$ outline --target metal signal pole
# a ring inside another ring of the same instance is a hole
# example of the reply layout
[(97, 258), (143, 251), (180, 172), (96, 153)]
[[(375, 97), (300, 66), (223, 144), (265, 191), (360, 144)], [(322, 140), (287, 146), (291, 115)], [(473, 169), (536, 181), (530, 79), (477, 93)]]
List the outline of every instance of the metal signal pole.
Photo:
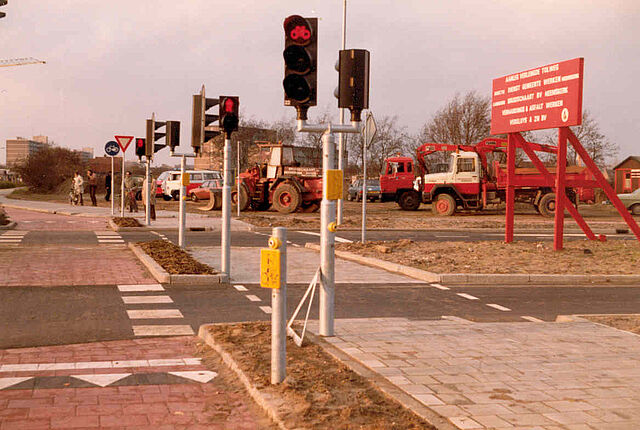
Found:
[[(222, 252), (221, 253), (221, 271), (231, 278), (230, 269), (230, 229), (231, 207), (231, 187), (232, 175), (230, 162), (231, 144), (230, 134), (226, 133), (224, 148), (223, 163), (224, 176), (223, 179), (222, 202), (222, 220), (221, 243)], [(237, 200), (238, 207), (240, 204), (240, 191), (238, 187)]]
[[(338, 169), (344, 171), (345, 168), (344, 163), (344, 149), (345, 144), (344, 133), (339, 133), (338, 160)], [(346, 41), (346, 22), (347, 0), (343, 0), (343, 8), (342, 31), (342, 38), (341, 49), (345, 51)], [(343, 221), (343, 200), (342, 198), (337, 201), (337, 224), (341, 225)], [(339, 108), (339, 115), (340, 125), (344, 125), (344, 108)]]

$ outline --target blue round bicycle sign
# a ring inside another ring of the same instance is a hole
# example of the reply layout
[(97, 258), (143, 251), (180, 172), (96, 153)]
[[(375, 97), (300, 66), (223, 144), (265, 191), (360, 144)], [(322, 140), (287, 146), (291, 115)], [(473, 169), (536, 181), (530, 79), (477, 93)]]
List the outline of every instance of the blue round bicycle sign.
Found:
[(120, 151), (119, 145), (114, 141), (110, 141), (106, 143), (105, 147), (105, 151), (107, 155), (112, 156), (116, 156)]

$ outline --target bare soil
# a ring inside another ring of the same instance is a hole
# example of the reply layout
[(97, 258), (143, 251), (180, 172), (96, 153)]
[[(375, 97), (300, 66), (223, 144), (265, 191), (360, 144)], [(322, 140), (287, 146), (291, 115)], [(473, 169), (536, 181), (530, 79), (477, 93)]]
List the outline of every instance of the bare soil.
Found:
[(606, 325), (622, 330), (628, 331), (636, 334), (640, 334), (640, 315), (635, 314), (625, 315), (619, 314), (621, 315), (586, 315), (583, 317), (594, 322)]
[(287, 344), (287, 377), (282, 385), (270, 386), (270, 353), (271, 347), (270, 326), (267, 322), (216, 325), (211, 328), (211, 332), (216, 340), (231, 355), (241, 368), (258, 388), (267, 390), (282, 399), (287, 410), (283, 418), (288, 428), (323, 429), (434, 429), (419, 417), (387, 397), (364, 379), (325, 353), (321, 347), (315, 344), (307, 344), (298, 348), (289, 338)]
[(167, 241), (161, 240), (146, 242), (138, 242), (137, 244), (165, 270), (171, 274), (196, 274), (200, 275), (217, 274), (218, 272), (209, 266), (199, 262), (177, 245)]
[(122, 227), (142, 227), (142, 226), (138, 221), (137, 219), (129, 217), (113, 217), (112, 220), (117, 226)]
[(428, 271), (439, 273), (527, 274), (602, 274), (606, 275), (623, 274), (640, 274), (637, 263), (640, 260), (640, 246), (637, 241), (624, 241), (620, 240), (606, 242), (588, 241), (566, 241), (563, 250), (554, 252), (552, 242), (516, 242), (509, 244), (498, 241), (466, 242), (416, 242), (404, 239), (395, 241), (368, 242), (364, 244), (358, 242), (336, 244), (336, 249), (406, 265)]

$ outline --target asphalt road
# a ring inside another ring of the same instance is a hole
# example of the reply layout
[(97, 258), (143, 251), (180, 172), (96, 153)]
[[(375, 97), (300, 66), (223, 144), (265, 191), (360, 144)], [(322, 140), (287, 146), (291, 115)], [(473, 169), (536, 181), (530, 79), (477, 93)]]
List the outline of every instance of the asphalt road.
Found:
[[(416, 241), (483, 241), (487, 240), (500, 241), (504, 239), (504, 234), (501, 230), (479, 232), (475, 231), (427, 231), (405, 230), (386, 231), (372, 230), (367, 233), (367, 240), (375, 241), (394, 240), (406, 238)], [(24, 237), (20, 243), (26, 245), (46, 245), (65, 244), (94, 245), (99, 243), (96, 233), (92, 231), (29, 231)], [(271, 231), (267, 229), (255, 232), (231, 232), (232, 246), (261, 247), (266, 245), (267, 237)], [(220, 232), (211, 232), (189, 231), (186, 235), (187, 246), (220, 246)], [(302, 246), (307, 242), (319, 243), (319, 232), (310, 230), (306, 231), (289, 229), (288, 234), (288, 241)], [(132, 232), (119, 232), (124, 242), (132, 242), (156, 240), (160, 237), (157, 233), (148, 231)], [(515, 233), (515, 239), (525, 241), (553, 241), (553, 233)], [(337, 242), (359, 241), (361, 237), (360, 231), (338, 231), (337, 236)], [(174, 231), (162, 231), (161, 233), (174, 243), (178, 242), (178, 233)], [(608, 239), (635, 240), (634, 236), (630, 234), (609, 235)], [(584, 235), (576, 233), (565, 234), (565, 240), (584, 240)]]
[[(56, 287), (16, 287), (0, 289), (0, 348), (63, 344), (134, 338), (132, 326), (138, 324), (189, 324), (196, 333), (201, 324), (216, 322), (231, 322), (269, 319), (270, 291), (255, 285), (218, 284), (210, 287), (180, 286), (165, 287), (167, 291), (138, 293), (134, 295), (168, 295), (174, 303), (125, 305), (122, 297), (129, 294), (120, 292), (116, 286)], [(336, 294), (336, 318), (403, 317), (414, 319), (437, 319), (443, 316), (454, 316), (478, 322), (520, 321), (527, 325), (537, 320), (554, 321), (557, 315), (591, 313), (640, 313), (640, 287), (619, 286), (559, 287), (525, 287), (483, 286), (447, 287), (426, 284), (394, 285), (364, 284), (338, 284)], [(155, 319), (133, 320), (128, 317), (127, 309), (178, 309), (184, 317), (178, 321), (174, 319)], [(289, 285), (287, 297), (288, 314), (291, 315), (307, 287), (306, 285)], [(310, 317), (317, 319), (318, 301), (317, 291)]]

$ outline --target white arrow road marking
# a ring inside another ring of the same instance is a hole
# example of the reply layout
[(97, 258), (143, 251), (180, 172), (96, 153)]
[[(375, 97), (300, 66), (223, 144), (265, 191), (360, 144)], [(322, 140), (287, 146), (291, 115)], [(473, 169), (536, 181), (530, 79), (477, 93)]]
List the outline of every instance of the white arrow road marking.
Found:
[(122, 374), (94, 374), (74, 375), (70, 375), (71, 377), (85, 381), (99, 386), (104, 387), (127, 377), (131, 375), (131, 373), (124, 373)]
[(16, 385), (20, 383), (33, 378), (34, 377), (11, 377), (9, 378), (0, 378), (0, 390), (4, 389), (11, 386)]
[(192, 380), (197, 382), (206, 383), (210, 381), (215, 378), (218, 374), (216, 372), (208, 371), (178, 371), (176, 372), (168, 372), (168, 374)]

